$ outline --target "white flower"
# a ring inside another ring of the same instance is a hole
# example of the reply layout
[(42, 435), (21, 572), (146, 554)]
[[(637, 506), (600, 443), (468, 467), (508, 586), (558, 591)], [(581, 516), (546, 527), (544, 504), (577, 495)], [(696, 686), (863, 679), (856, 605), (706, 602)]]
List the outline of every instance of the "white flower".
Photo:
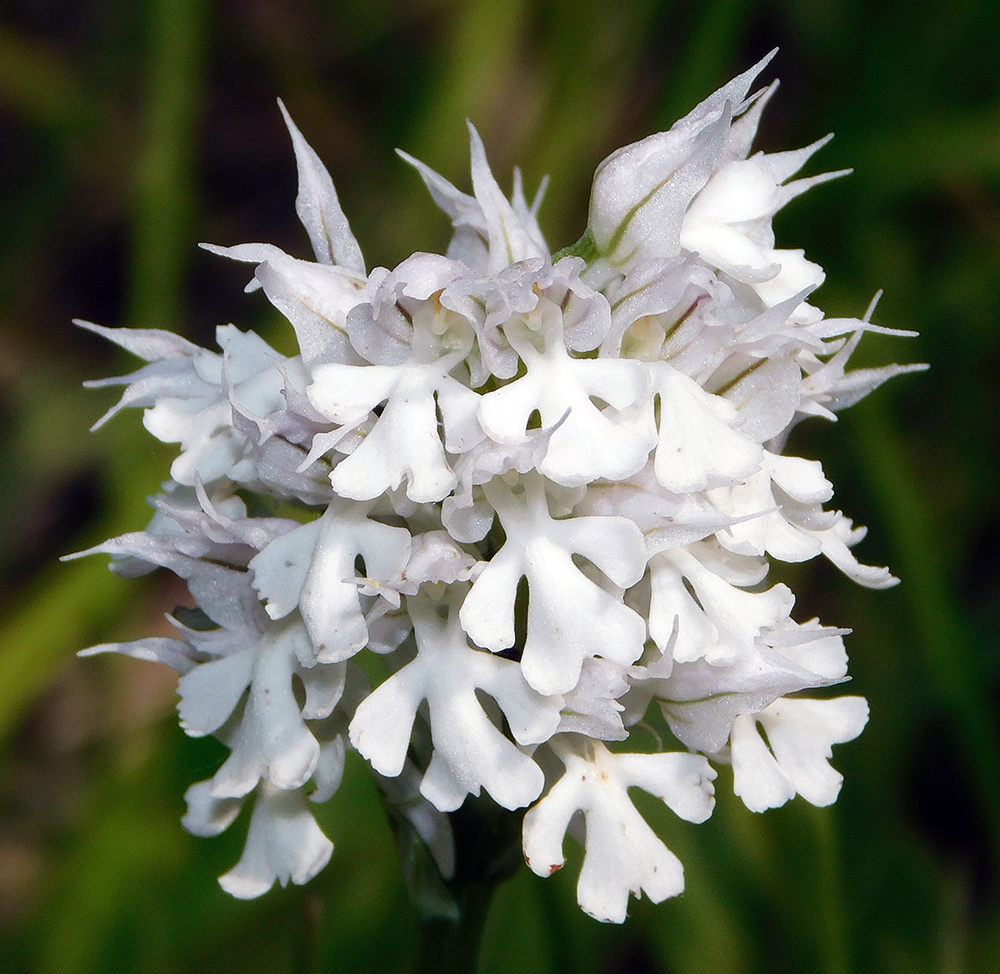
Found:
[(679, 251), (681, 229), (688, 207), (724, 158), (733, 128), (733, 118), (745, 112), (755, 99), (746, 97), (752, 83), (771, 58), (773, 53), (703, 102), (667, 132), (656, 134), (613, 153), (597, 167), (590, 206), (590, 231), (598, 253), (619, 268), (652, 258), (673, 256)]
[(586, 852), (578, 886), (580, 907), (597, 919), (621, 923), (625, 918), (629, 893), (638, 897), (642, 890), (655, 903), (683, 891), (683, 867), (676, 857), (657, 837), (632, 804), (627, 788), (635, 785), (663, 800), (678, 816), (693, 822), (704, 822), (710, 815), (715, 802), (712, 781), (716, 775), (704, 758), (686, 753), (643, 754), (612, 754), (599, 742), (560, 737), (552, 745), (565, 767), (565, 774), (526, 816), (524, 826), (524, 857), (535, 874), (549, 876), (563, 866), (562, 839), (576, 812), (583, 812)]
[(665, 363), (655, 363), (649, 367), (653, 395), (659, 398), (658, 439), (655, 454), (654, 472), (659, 483), (669, 490), (683, 495), (722, 485), (741, 483), (761, 465), (761, 449), (757, 442), (738, 431), (741, 424), (738, 410), (726, 399), (708, 393), (692, 379)]
[[(619, 480), (636, 473), (644, 465), (655, 436), (650, 416), (637, 408), (648, 402), (650, 385), (647, 371), (641, 363), (621, 360), (573, 358), (565, 342), (561, 309), (551, 302), (542, 301), (532, 320), (513, 320), (504, 327), (504, 335), (526, 365), (526, 375), (484, 396), (479, 407), (479, 420), (485, 433), (499, 443), (520, 444), (526, 440), (528, 420), (537, 411), (543, 428), (552, 429), (547, 450), (537, 469), (552, 481), (568, 486), (578, 486), (599, 478)], [(594, 400), (606, 403), (609, 408), (600, 408)]]
[[(761, 153), (750, 159), (730, 161), (716, 171), (693, 201), (684, 218), (680, 238), (681, 247), (694, 253), (707, 263), (752, 287), (766, 307), (770, 308), (792, 297), (815, 290), (825, 278), (822, 267), (805, 259), (803, 251), (775, 250), (771, 219), (785, 203), (818, 183), (834, 178), (847, 172), (833, 172), (783, 185), (828, 138), (796, 152), (765, 155)], [(806, 322), (821, 319), (822, 313), (802, 303), (793, 313), (794, 320)]]
[(538, 744), (548, 739), (558, 726), (562, 697), (544, 696), (531, 688), (515, 663), (469, 647), (454, 606), (439, 604), (418, 597), (406, 603), (415, 628), (417, 656), (386, 681), (361, 704), (351, 724), (351, 742), (379, 773), (393, 778), (402, 770), (419, 704), (427, 700), (434, 752), (419, 790), (440, 810), (451, 811), (460, 806), (468, 793), (477, 794), (482, 785), (503, 808), (518, 808), (536, 799), (544, 783), (541, 769), (497, 728), (478, 699), (479, 690), (497, 702), (517, 745)]
[(333, 851), (333, 843), (323, 834), (305, 805), (301, 793), (294, 790), (283, 790), (264, 784), (259, 791), (251, 819), (245, 850), (238, 864), (218, 880), (223, 888), (235, 897), (243, 899), (255, 898), (268, 891), (277, 880), (284, 887), (290, 879), (299, 886), (310, 880), (326, 866)]
[[(376, 498), (407, 480), (407, 496), (416, 503), (437, 502), (449, 495), (458, 482), (445, 457), (446, 446), (456, 451), (466, 441), (460, 431), (473, 424), (480, 397), (447, 374), (463, 357), (452, 353), (430, 363), (394, 366), (352, 366), (333, 363), (316, 367), (308, 396), (318, 411), (335, 422), (350, 426), (360, 425), (376, 407), (381, 407), (363, 440), (349, 456), (340, 460), (331, 474), (331, 484), (338, 495), (364, 501)], [(437, 410), (444, 416), (444, 443), (438, 433)]]
[(742, 660), (752, 652), (755, 641), (762, 630), (780, 624), (788, 617), (795, 599), (783, 583), (761, 592), (746, 591), (745, 587), (758, 585), (767, 566), (756, 560), (728, 557), (703, 543), (682, 548), (671, 548), (650, 559), (651, 598), (649, 612), (650, 636), (664, 649), (672, 632), (674, 619), (679, 619), (679, 632), (672, 649), (673, 658), (680, 663), (702, 658), (716, 666), (729, 666)]
[[(254, 804), (244, 856), (219, 882), (236, 897), (257, 897), (277, 882), (307, 882), (333, 851), (304, 802), (334, 800), (350, 748), (368, 761), (410, 856), (448, 881), (463, 876), (461, 837), (447, 815), (484, 790), (504, 810), (523, 809), (524, 858), (543, 877), (562, 867), (567, 831), (585, 847), (577, 894), (583, 910), (602, 920), (622, 922), (631, 894), (659, 901), (683, 890), (683, 868), (633, 806), (628, 788), (642, 787), (690, 822), (703, 822), (714, 808), (713, 763), (732, 763), (736, 794), (755, 812), (799, 795), (820, 806), (835, 800), (842, 778), (829, 764), (833, 746), (859, 735), (869, 712), (862, 697), (815, 700), (802, 694), (846, 679), (845, 631), (793, 620), (794, 595), (786, 585), (766, 582), (770, 563), (825, 557), (860, 583), (877, 589), (896, 583), (887, 570), (860, 565), (851, 550), (865, 533), (830, 504), (834, 490), (818, 462), (782, 453), (790, 428), (807, 416), (830, 417), (906, 367), (845, 371), (863, 331), (888, 332), (864, 319), (829, 319), (806, 301), (823, 279), (822, 268), (775, 242), (771, 219), (789, 199), (838, 173), (790, 180), (825, 141), (794, 152), (749, 155), (760, 117), (775, 88), (749, 93), (767, 58), (701, 103), (671, 129), (619, 150), (597, 167), (585, 237), (568, 251), (552, 256), (517, 175), (509, 200), (501, 191), (473, 128), (471, 196), (406, 155), (455, 227), (447, 254), (414, 254), (394, 268), (367, 269), (327, 171), (286, 114), (299, 172), (297, 208), (317, 260), (302, 260), (263, 243), (208, 250), (256, 265), (252, 284), (290, 321), (299, 354), (281, 357), (254, 334), (222, 326), (215, 353), (158, 330), (117, 331), (83, 323), (148, 363), (130, 376), (92, 384), (125, 386), (117, 406), (142, 408), (150, 432), (181, 447), (148, 528), (98, 545), (122, 576), (166, 568), (185, 580), (196, 605), (171, 620), (178, 634), (91, 648), (166, 663), (180, 674), (180, 719), (189, 735), (217, 735), (232, 753), (211, 778), (190, 787), (185, 827), (205, 837), (225, 830), (249, 800)], [(676, 743), (632, 732), (648, 713)]]
[[(301, 565), (280, 567), (269, 560), (267, 578), (303, 579), (296, 601), (319, 660), (333, 662), (349, 658), (365, 646), (369, 639), (361, 590), (362, 579), (356, 572), (356, 562), (360, 559), (365, 563), (366, 579), (393, 579), (401, 573), (410, 555), (410, 538), (406, 529), (385, 524), (369, 517), (371, 503), (358, 504), (336, 498), (319, 519), (296, 530), (305, 545), (314, 537), (314, 546), (308, 556), (308, 566), (303, 573)], [(258, 585), (264, 565), (255, 560)], [(289, 559), (282, 542), (277, 557)]]
[[(843, 697), (831, 700), (779, 699), (756, 714), (737, 717), (732, 725), (732, 759), (736, 792), (753, 812), (781, 805), (798, 793), (817, 806), (832, 805), (839, 793), (843, 777), (827, 763), (832, 756), (832, 745), (852, 740), (859, 735), (868, 720), (868, 703), (861, 697)], [(766, 732), (768, 744), (760, 736), (757, 724)]]
[(520, 579), (525, 578), (528, 586), (527, 633), (521, 653), (521, 667), (529, 684), (541, 693), (560, 694), (576, 686), (584, 660), (599, 655), (627, 664), (635, 661), (641, 653), (646, 630), (642, 618), (573, 563), (573, 554), (584, 556), (613, 583), (625, 589), (640, 580), (646, 558), (639, 529), (626, 518), (611, 517), (552, 519), (540, 477), (531, 475), (516, 493), (495, 480), (486, 489), (486, 496), (498, 514), (508, 540), (483, 569), (462, 604), (460, 619), (467, 633), (478, 644), (497, 652), (515, 644), (515, 600)]

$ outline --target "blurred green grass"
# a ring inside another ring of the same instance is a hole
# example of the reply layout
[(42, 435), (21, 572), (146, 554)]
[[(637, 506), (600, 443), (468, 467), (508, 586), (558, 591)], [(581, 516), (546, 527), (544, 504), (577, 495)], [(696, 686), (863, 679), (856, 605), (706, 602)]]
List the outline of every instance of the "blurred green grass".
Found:
[(170, 675), (131, 660), (75, 660), (74, 650), (94, 642), (147, 635), (181, 596), (166, 578), (122, 584), (96, 559), (59, 565), (57, 556), (145, 523), (145, 498), (166, 474), (168, 452), (151, 443), (134, 414), (89, 437), (85, 431), (109, 403), (105, 394), (81, 390), (81, 380), (131, 368), (69, 319), (176, 329), (203, 343), (229, 319), (283, 341), (281, 324), (263, 301), (240, 295), (246, 272), (196, 250), (196, 243), (266, 240), (303, 254), (306, 242), (294, 219), (294, 162), (274, 101), (280, 95), (330, 169), (369, 264), (391, 266), (414, 250), (443, 247), (449, 228), (392, 150), (397, 144), (467, 187), (466, 116), (478, 125), (499, 178), (521, 164), (529, 190), (552, 173), (541, 222), (554, 249), (580, 236), (593, 166), (616, 147), (663, 127), (775, 45), (782, 49), (766, 76), (783, 79), (757, 144), (774, 151), (838, 133), (812, 166), (857, 171), (796, 201), (776, 224), (780, 245), (803, 248), (829, 272), (816, 301), (830, 315), (858, 315), (882, 286), (877, 322), (921, 331), (914, 341), (867, 337), (857, 364), (927, 360), (933, 371), (896, 380), (834, 424), (799, 427), (795, 448), (823, 460), (844, 511), (872, 528), (861, 558), (892, 567), (904, 583), (888, 593), (858, 590), (821, 563), (797, 569), (798, 616), (851, 627), (852, 689), (869, 697), (873, 717), (863, 736), (835, 753), (846, 787), (833, 810), (793, 805), (755, 817), (724, 792), (711, 822), (695, 828), (650, 808), (650, 817), (687, 866), (688, 892), (658, 907), (636, 903), (624, 928), (604, 928), (578, 913), (572, 867), (545, 883), (522, 871), (498, 896), (485, 934), (484, 972), (988, 972), (1000, 970), (997, 856), (1000, 845), (1000, 769), (996, 760), (1000, 606), (997, 402), (1000, 234), (1000, 14), (991, 0), (871, 5), (860, 0), (667, 2), (663, 0), (314, 0), (45, 2), (6, 0), (0, 8), (0, 448), (0, 563), (5, 593), (0, 642), (0, 969), (11, 972), (408, 970), (417, 943), (390, 835), (360, 761), (320, 817), (337, 846), (330, 867), (307, 888), (277, 891), (252, 904), (232, 902), (214, 882), (239, 856), (239, 832), (206, 843), (180, 829), (183, 790), (219, 760), (210, 743), (185, 739), (174, 722)]

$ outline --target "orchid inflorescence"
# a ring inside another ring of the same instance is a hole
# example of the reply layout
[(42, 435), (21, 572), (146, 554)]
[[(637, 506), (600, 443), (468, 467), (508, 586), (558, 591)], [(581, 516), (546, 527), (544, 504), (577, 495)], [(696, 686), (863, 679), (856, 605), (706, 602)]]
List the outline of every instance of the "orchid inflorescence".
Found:
[(502, 194), (471, 124), (472, 196), (405, 154), (455, 228), (446, 256), (417, 252), (395, 268), (368, 271), (327, 172), (287, 114), (299, 175), (298, 210), (317, 260), (299, 260), (266, 243), (206, 249), (256, 266), (252, 282), (292, 324), (300, 354), (285, 358), (254, 333), (222, 325), (216, 353), (161, 330), (115, 329), (79, 322), (149, 363), (131, 375), (92, 383), (126, 388), (99, 426), (124, 407), (143, 408), (145, 427), (160, 440), (181, 445), (148, 527), (97, 546), (124, 577), (164, 567), (184, 579), (196, 604), (169, 617), (177, 636), (92, 647), (168, 664), (180, 674), (180, 724), (191, 736), (215, 735), (232, 752), (213, 777), (189, 788), (184, 826), (198, 836), (217, 835), (253, 803), (245, 853), (220, 882), (235, 897), (256, 897), (278, 882), (305, 883), (325, 866), (333, 848), (306, 804), (334, 798), (351, 748), (368, 760), (387, 803), (420, 839), (445, 881), (456, 869), (450, 814), (484, 789), (498, 806), (523, 813), (523, 857), (541, 877), (562, 867), (567, 830), (584, 845), (578, 903), (600, 920), (623, 921), (630, 893), (659, 901), (683, 891), (683, 868), (633, 805), (628, 788), (645, 789), (690, 823), (706, 821), (714, 808), (714, 764), (731, 765), (735, 792), (753, 812), (781, 805), (797, 794), (818, 806), (835, 801), (843, 779), (829, 764), (833, 745), (856, 738), (869, 717), (864, 698), (799, 695), (846, 680), (845, 630), (792, 620), (793, 594), (785, 584), (766, 585), (769, 559), (799, 563), (822, 554), (854, 580), (877, 589), (896, 583), (887, 569), (860, 566), (850, 549), (865, 533), (839, 511), (823, 509), (834, 493), (818, 462), (781, 453), (791, 427), (808, 416), (833, 416), (906, 367), (844, 371), (864, 331), (889, 332), (863, 319), (829, 319), (807, 301), (825, 274), (800, 251), (776, 249), (770, 220), (787, 201), (839, 172), (788, 181), (826, 140), (796, 151), (749, 155), (760, 117), (776, 86), (748, 94), (767, 58), (711, 96), (670, 129), (613, 153), (596, 169), (586, 233), (575, 246), (551, 255), (516, 172), (511, 199)]

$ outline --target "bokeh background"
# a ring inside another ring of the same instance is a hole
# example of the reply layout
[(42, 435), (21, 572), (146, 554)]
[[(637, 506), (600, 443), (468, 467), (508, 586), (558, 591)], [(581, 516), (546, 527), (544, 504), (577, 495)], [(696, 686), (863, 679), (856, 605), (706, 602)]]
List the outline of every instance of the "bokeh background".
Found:
[(718, 810), (706, 826), (688, 826), (651, 802), (641, 806), (686, 865), (687, 893), (657, 907), (635, 902), (623, 928), (599, 926), (574, 907), (575, 866), (544, 882), (524, 870), (500, 891), (486, 927), (482, 971), (593, 973), (1000, 972), (998, 699), (1000, 602), (997, 442), (1000, 294), (1000, 7), (992, 0), (706, 0), (0, 0), (0, 850), (0, 971), (42, 973), (410, 970), (418, 934), (382, 811), (361, 762), (352, 763), (342, 792), (318, 814), (337, 847), (330, 867), (305, 889), (276, 890), (253, 904), (231, 901), (214, 882), (239, 857), (245, 820), (219, 840), (195, 840), (180, 829), (184, 789), (216, 768), (222, 749), (185, 738), (176, 725), (172, 671), (126, 659), (75, 659), (79, 647), (153, 633), (185, 594), (165, 575), (127, 584), (108, 574), (103, 557), (61, 565), (56, 557), (146, 524), (146, 498), (165, 476), (171, 452), (152, 441), (133, 412), (88, 435), (113, 393), (83, 390), (80, 382), (134, 367), (69, 319), (172, 329), (207, 344), (216, 325), (233, 320), (288, 348), (290, 331), (260, 296), (242, 294), (249, 270), (196, 250), (196, 242), (270, 241), (305, 257), (309, 243), (294, 218), (295, 162), (274, 101), (279, 95), (330, 169), (370, 267), (445, 246), (449, 227), (393, 148), (400, 145), (468, 189), (466, 116), (478, 125), (502, 186), (519, 163), (530, 191), (552, 173), (541, 221), (554, 250), (580, 236), (593, 167), (614, 148), (662, 128), (776, 45), (781, 51), (762, 79), (782, 78), (757, 142), (768, 151), (796, 147), (837, 132), (808, 171), (854, 167), (855, 174), (799, 198), (777, 220), (779, 246), (801, 247), (829, 273), (815, 300), (830, 316), (860, 315), (880, 287), (879, 324), (920, 330), (919, 339), (865, 338), (855, 362), (929, 361), (932, 371), (895, 380), (831, 425), (817, 420), (796, 430), (793, 451), (822, 460), (844, 510), (871, 528), (861, 560), (890, 566), (904, 581), (888, 593), (860, 590), (822, 562), (783, 572), (798, 595), (797, 617), (851, 627), (852, 691), (868, 696), (873, 716), (863, 737), (835, 752), (847, 782), (835, 808), (817, 811), (800, 800), (759, 817), (744, 810), (720, 775)]

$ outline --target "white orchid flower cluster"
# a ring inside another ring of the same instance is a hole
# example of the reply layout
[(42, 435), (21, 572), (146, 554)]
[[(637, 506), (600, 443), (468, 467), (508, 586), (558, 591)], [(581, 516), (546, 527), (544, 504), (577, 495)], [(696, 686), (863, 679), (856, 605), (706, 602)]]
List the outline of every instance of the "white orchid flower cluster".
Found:
[(304, 801), (326, 802), (338, 791), (348, 748), (368, 760), (387, 799), (421, 836), (446, 880), (456, 867), (449, 814), (483, 789), (503, 809), (523, 809), (523, 853), (532, 871), (545, 877), (562, 867), (567, 830), (584, 845), (578, 902), (594, 918), (622, 922), (630, 893), (659, 901), (683, 891), (683, 867), (639, 814), (628, 793), (633, 785), (661, 799), (682, 819), (702, 823), (714, 809), (713, 764), (732, 764), (736, 794), (755, 812), (800, 795), (817, 806), (835, 801), (842, 778), (829, 764), (832, 746), (858, 736), (869, 715), (864, 698), (800, 696), (846, 679), (843, 630), (792, 621), (793, 593), (783, 584), (767, 585), (768, 559), (797, 563), (822, 554), (864, 586), (893, 585), (888, 570), (859, 566), (850, 549), (864, 534), (838, 511), (823, 509), (833, 492), (818, 462), (781, 454), (789, 429), (806, 415), (830, 417), (906, 367), (844, 372), (868, 319), (828, 319), (807, 301), (824, 274), (799, 251), (775, 249), (771, 218), (788, 200), (837, 173), (789, 181), (818, 147), (749, 156), (761, 111), (776, 87), (747, 94), (765, 60), (715, 93), (671, 129), (615, 152), (596, 170), (587, 233), (575, 247), (552, 256), (517, 175), (509, 201), (491, 174), (479, 135), (471, 129), (473, 196), (407, 156), (455, 227), (447, 256), (417, 252), (393, 270), (367, 269), (326, 170), (286, 114), (300, 174), (297, 207), (317, 260), (299, 260), (266, 243), (208, 250), (257, 265), (252, 282), (293, 325), (300, 354), (286, 359), (253, 333), (220, 326), (217, 353), (157, 330), (116, 330), (81, 323), (149, 363), (131, 375), (91, 384), (125, 386), (121, 400), (97, 425), (124, 407), (142, 408), (149, 432), (181, 447), (148, 528), (99, 545), (122, 576), (166, 568), (185, 580), (198, 607), (171, 616), (177, 636), (92, 647), (166, 663), (180, 673), (180, 724), (191, 736), (216, 735), (232, 752), (212, 778), (189, 788), (184, 826), (197, 835), (218, 835), (249, 802), (253, 807), (245, 853), (220, 883), (236, 897), (257, 897), (278, 881), (304, 883), (322, 870), (333, 850)]

